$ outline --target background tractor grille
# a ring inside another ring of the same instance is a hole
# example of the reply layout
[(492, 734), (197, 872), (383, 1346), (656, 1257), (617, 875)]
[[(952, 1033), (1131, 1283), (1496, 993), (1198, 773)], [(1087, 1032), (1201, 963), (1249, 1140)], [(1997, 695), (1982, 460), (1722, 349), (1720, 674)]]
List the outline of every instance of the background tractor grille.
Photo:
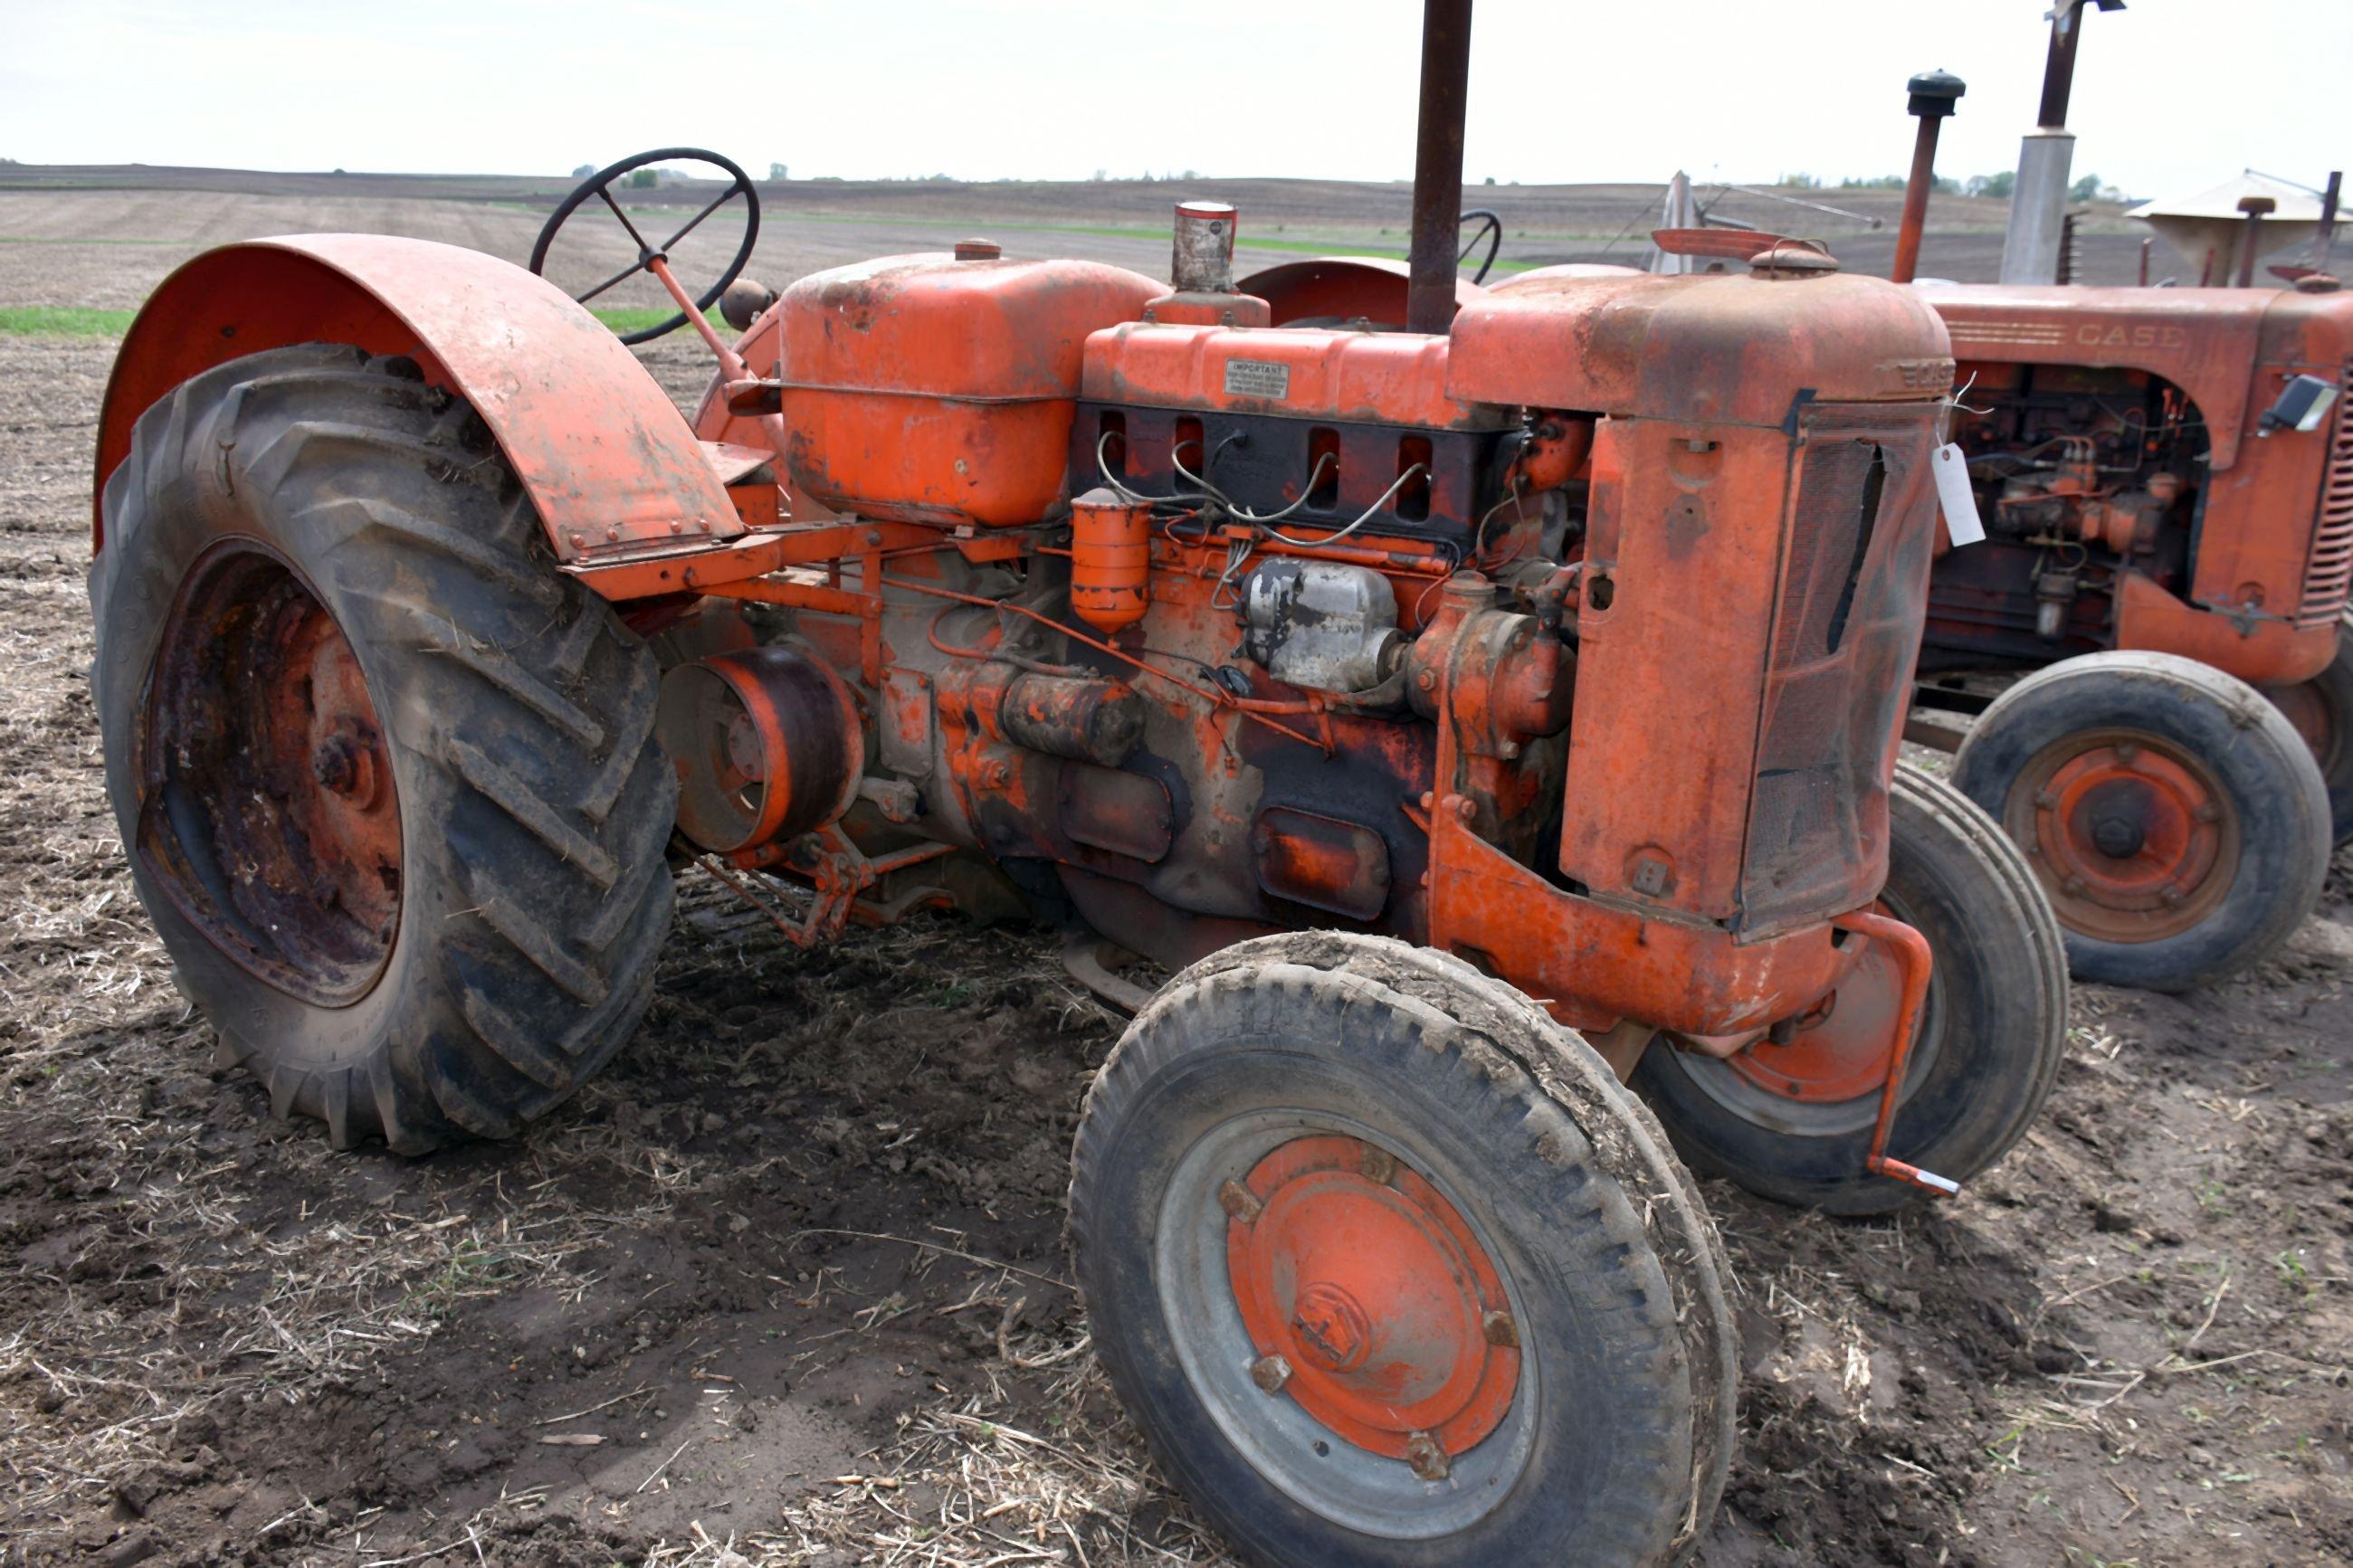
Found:
[(2324, 479), (2296, 625), (2309, 626), (2332, 623), (2353, 594), (2353, 360), (2348, 360), (2339, 384), (2349, 392), (2340, 392), (2337, 405), (2334, 436)]

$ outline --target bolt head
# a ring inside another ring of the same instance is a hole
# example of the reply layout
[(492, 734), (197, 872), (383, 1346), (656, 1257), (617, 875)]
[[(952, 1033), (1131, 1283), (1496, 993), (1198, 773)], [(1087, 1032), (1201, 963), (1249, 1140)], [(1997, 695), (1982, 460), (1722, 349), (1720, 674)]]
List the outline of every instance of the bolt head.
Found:
[(1386, 1185), (1394, 1180), (1398, 1168), (1396, 1159), (1384, 1150), (1367, 1146), (1359, 1162), (1360, 1172), (1365, 1178), (1378, 1184)]
[(1230, 1218), (1244, 1224), (1253, 1223), (1263, 1210), (1263, 1203), (1241, 1183), (1229, 1179), (1220, 1184), (1218, 1195), (1220, 1206)]
[(1271, 1394), (1281, 1392), (1292, 1376), (1292, 1367), (1280, 1353), (1261, 1358), (1250, 1368), (1250, 1379), (1264, 1393)]
[(1490, 1311), (1482, 1319), (1482, 1333), (1489, 1345), (1515, 1349), (1520, 1342), (1515, 1321), (1508, 1312)]
[(1451, 1474), (1451, 1459), (1436, 1438), (1427, 1432), (1414, 1432), (1409, 1438), (1406, 1457), (1416, 1476), (1426, 1481), (1442, 1481)]

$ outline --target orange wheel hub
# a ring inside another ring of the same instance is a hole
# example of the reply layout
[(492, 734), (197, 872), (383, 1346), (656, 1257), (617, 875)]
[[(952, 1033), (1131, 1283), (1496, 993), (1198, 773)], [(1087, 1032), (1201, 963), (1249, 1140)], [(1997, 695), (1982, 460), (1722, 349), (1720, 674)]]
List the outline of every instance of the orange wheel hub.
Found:
[(2238, 826), (2227, 796), (2200, 763), (2128, 733), (2077, 738), (2035, 760), (2013, 792), (2010, 813), (2013, 833), (2026, 842), (2056, 912), (2069, 928), (2105, 940), (2138, 942), (2173, 936), (2196, 926), (2228, 890), (2237, 865)]
[(1493, 1432), (1511, 1407), (1519, 1377), (1517, 1331), (1498, 1272), (1454, 1206), (1430, 1184), (1377, 1148), (1348, 1136), (1318, 1136), (1291, 1140), (1263, 1157), (1242, 1183), (1226, 1186), (1229, 1271), (1237, 1307), (1259, 1356), (1260, 1386), (1287, 1393), (1323, 1425), (1366, 1450), (1425, 1466), (1432, 1462), (1431, 1445), (1447, 1455), (1462, 1453)]
[(1904, 970), (1896, 956), (1876, 939), (1862, 937), (1852, 963), (1830, 996), (1798, 1021), (1796, 1030), (1785, 1044), (1763, 1038), (1726, 1059), (1726, 1065), (1742, 1079), (1774, 1096), (1810, 1103), (1841, 1103), (1878, 1093), (1885, 1083), (1904, 994)]

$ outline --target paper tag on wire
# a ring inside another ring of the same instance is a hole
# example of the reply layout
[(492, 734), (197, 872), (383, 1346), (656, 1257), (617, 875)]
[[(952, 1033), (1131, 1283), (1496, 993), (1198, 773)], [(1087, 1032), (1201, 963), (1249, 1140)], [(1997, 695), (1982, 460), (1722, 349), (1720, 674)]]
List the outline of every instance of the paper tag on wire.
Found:
[(1964, 455), (1958, 445), (1947, 443), (1933, 452), (1931, 465), (1941, 509), (1952, 544), (1957, 548), (1983, 541), (1986, 535), (1978, 515)]

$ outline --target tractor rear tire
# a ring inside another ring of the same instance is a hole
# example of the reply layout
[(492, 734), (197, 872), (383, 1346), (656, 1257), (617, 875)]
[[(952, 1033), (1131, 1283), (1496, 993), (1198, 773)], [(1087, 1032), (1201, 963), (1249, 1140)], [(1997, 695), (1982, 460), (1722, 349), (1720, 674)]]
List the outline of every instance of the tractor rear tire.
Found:
[[(2021, 1138), (2040, 1113), (2063, 1058), (2068, 990), (2061, 931), (2022, 858), (1983, 812), (1945, 782), (1906, 765), (1897, 767), (1891, 796), (1891, 856), (1882, 907), (1926, 936), (1934, 959), (1929, 999), (1909, 1061), (1887, 1153), (1957, 1182), (1987, 1170)], [(1836, 996), (1827, 1019), (1787, 1047), (1762, 1041), (1731, 1061), (1675, 1048), (1663, 1037), (1645, 1050), (1633, 1078), (1688, 1163), (1772, 1200), (1848, 1217), (1888, 1213), (1923, 1199), (1922, 1188), (1869, 1172), (1864, 1166), (1884, 1078), (1883, 1041), (1901, 971), (1867, 952), (1854, 994)], [(1873, 1025), (1845, 1039), (1836, 1032), (1841, 1005)]]
[(1448, 956), (1369, 935), (1300, 931), (1239, 943), (1178, 974), (1134, 1020), (1090, 1089), (1074, 1149), (1070, 1231), (1098, 1356), (1160, 1464), (1244, 1560), (1261, 1564), (1410, 1565), (1554, 1561), (1641, 1565), (1686, 1561), (1711, 1524), (1732, 1454), (1737, 1371), (1725, 1257), (1693, 1187), (1652, 1120), (1591, 1052), (1511, 988)]
[(180, 986), (213, 1023), (222, 1060), (244, 1065), (268, 1087), (274, 1113), (317, 1118), (339, 1149), (378, 1137), (397, 1152), (420, 1152), (465, 1134), (505, 1137), (569, 1096), (613, 1054), (644, 1014), (673, 898), (665, 857), (677, 784), (653, 737), (658, 672), (651, 653), (600, 598), (557, 573), (533, 505), (470, 407), (425, 381), (414, 362), (316, 343), (251, 355), (193, 377), (144, 414), (103, 498), (104, 542), (90, 575), (99, 646), (93, 674), (108, 789), (138, 890), (174, 963)]
[(2316, 756), (2329, 799), (2334, 847), (2353, 843), (2353, 611), (2341, 617), (2335, 658), (2318, 676), (2293, 687), (2266, 689), (2264, 694), (2289, 717)]
[(2080, 980), (2173, 993), (2209, 984), (2271, 952), (2312, 911), (2321, 893), (2333, 838), (2327, 789), (2310, 747), (2284, 713), (2242, 680), (2194, 660), (2159, 653), (2114, 650), (2071, 658), (2032, 673), (2002, 693), (1979, 718), (1956, 756), (1954, 784), (1992, 815), (2026, 854), (2063, 928), (2071, 971)]

